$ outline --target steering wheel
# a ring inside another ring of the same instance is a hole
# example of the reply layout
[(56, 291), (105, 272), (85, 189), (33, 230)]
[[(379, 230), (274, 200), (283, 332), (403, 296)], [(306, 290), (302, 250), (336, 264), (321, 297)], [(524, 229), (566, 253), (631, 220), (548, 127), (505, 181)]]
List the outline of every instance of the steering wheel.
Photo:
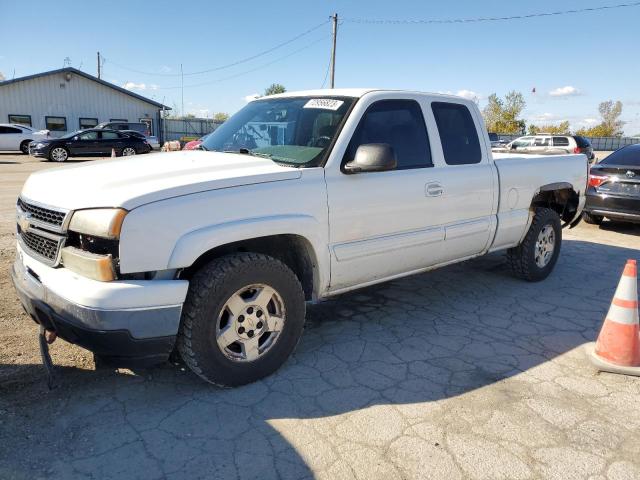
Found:
[(313, 142), (313, 146), (315, 147), (324, 148), (328, 146), (331, 141), (331, 137), (327, 136), (320, 136)]

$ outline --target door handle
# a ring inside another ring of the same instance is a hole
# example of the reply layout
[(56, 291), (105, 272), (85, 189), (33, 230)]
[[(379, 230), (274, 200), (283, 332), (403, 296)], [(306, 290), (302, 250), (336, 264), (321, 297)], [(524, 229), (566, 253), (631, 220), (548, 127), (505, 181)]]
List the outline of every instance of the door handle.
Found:
[(444, 190), (442, 186), (439, 182), (430, 182), (425, 185), (425, 196), (430, 197), (436, 197), (441, 196), (444, 192)]

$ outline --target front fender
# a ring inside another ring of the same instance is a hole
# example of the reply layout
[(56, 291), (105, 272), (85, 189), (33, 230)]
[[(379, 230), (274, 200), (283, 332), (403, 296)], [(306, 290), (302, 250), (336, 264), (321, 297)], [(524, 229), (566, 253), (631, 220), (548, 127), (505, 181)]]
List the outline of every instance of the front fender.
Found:
[(313, 249), (317, 262), (319, 284), (324, 285), (328, 283), (329, 276), (327, 239), (323, 239), (321, 234), (323, 230), (318, 220), (311, 216), (294, 214), (242, 219), (204, 227), (187, 233), (180, 237), (175, 246), (166, 267), (168, 269), (186, 268), (192, 265), (200, 256), (217, 247), (240, 241), (276, 235), (297, 235), (307, 240)]

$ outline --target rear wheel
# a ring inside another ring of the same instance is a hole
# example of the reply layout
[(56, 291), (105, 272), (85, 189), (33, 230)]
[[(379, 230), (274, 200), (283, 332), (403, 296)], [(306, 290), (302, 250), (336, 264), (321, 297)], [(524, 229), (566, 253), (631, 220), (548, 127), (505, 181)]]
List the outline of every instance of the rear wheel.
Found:
[(560, 251), (562, 239), (562, 230), (559, 216), (554, 210), (547, 208), (536, 208), (532, 223), (524, 239), (520, 245), (507, 251), (507, 256), (513, 272), (517, 277), (533, 282), (545, 279), (552, 271), (557, 261)]
[(59, 162), (63, 162), (67, 160), (69, 155), (68, 151), (65, 148), (61, 147), (55, 147), (50, 151), (49, 158), (52, 161)]
[(302, 287), (296, 275), (282, 262), (266, 255), (250, 253), (238, 253), (215, 259), (200, 269), (190, 281), (189, 291), (184, 306), (182, 319), (177, 341), (177, 348), (184, 361), (195, 373), (208, 382), (222, 386), (238, 386), (258, 380), (272, 373), (280, 367), (292, 353), (302, 334), (305, 314), (305, 302)]
[(587, 212), (583, 212), (583, 220), (588, 224), (599, 225), (603, 222), (604, 218), (603, 216), (595, 215), (591, 214)]
[(24, 140), (20, 145), (20, 151), (24, 154), (28, 154), (29, 152), (29, 143), (32, 141), (30, 140)]

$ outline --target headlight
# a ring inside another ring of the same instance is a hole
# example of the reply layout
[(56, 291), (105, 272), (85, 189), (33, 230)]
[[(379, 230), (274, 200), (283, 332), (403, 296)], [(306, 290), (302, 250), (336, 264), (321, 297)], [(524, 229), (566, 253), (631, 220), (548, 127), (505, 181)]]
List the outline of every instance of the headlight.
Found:
[(46, 145), (42, 143), (37, 143), (36, 145), (35, 143), (35, 148), (39, 149), (44, 147)]
[(118, 208), (105, 208), (103, 209), (93, 209), (76, 211), (73, 215), (69, 226), (69, 230), (79, 233), (109, 239), (119, 239), (122, 225), (127, 212), (126, 210)]

